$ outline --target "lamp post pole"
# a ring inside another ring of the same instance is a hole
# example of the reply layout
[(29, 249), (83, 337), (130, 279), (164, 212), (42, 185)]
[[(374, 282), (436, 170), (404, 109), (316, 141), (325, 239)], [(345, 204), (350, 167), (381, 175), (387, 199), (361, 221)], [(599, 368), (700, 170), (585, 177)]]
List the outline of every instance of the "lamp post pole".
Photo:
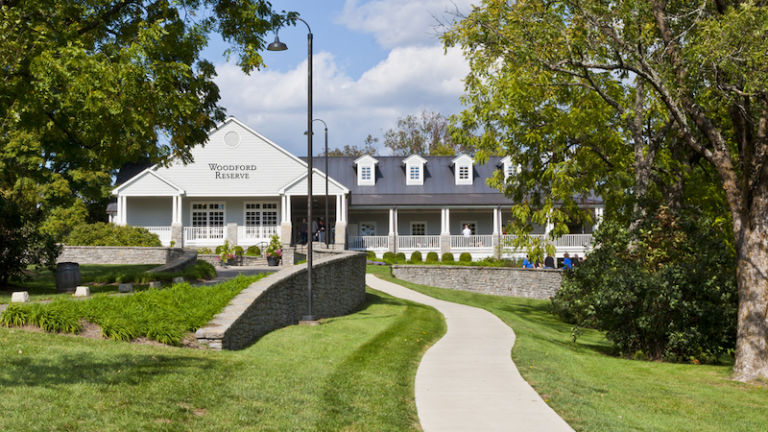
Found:
[[(313, 150), (313, 133), (312, 129), (313, 105), (312, 74), (313, 67), (312, 60), (312, 51), (313, 35), (310, 27), (308, 23), (302, 19), (297, 17), (295, 19), (304, 23), (308, 30), (307, 38), (308, 46), (308, 94), (307, 98), (308, 102), (307, 115), (307, 188), (307, 210), (308, 226), (311, 232), (312, 220), (312, 204)], [(307, 281), (308, 313), (301, 319), (304, 321), (314, 321), (315, 318), (312, 312), (312, 261), (313, 263), (312, 234), (308, 235), (307, 252)], [(266, 50), (273, 51), (282, 51), (287, 50), (287, 46), (279, 40), (276, 33), (275, 41), (268, 46)]]
[(329, 215), (329, 203), (328, 205), (329, 197), (328, 174), (328, 128), (326, 122), (323, 120), (318, 118), (313, 121), (318, 121), (323, 123), (324, 127), (325, 155), (325, 215), (325, 240), (324, 238), (326, 249), (330, 248), (329, 247), (330, 226)]

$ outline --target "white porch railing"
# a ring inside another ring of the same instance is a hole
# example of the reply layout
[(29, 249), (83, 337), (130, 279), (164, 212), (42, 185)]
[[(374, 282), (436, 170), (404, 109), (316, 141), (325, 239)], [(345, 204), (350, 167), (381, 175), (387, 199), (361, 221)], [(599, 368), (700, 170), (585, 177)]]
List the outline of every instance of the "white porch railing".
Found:
[(389, 236), (349, 236), (349, 249), (358, 250), (373, 250), (382, 249), (384, 250), (389, 249)]
[(238, 226), (238, 242), (268, 241), (269, 241), (272, 235), (280, 235), (280, 225), (255, 225), (253, 226)]
[(158, 235), (160, 241), (164, 246), (170, 245), (171, 237), (171, 226), (144, 226), (143, 228), (147, 229), (151, 233)]
[(460, 235), (451, 235), (451, 248), (461, 249), (482, 248), (493, 248), (493, 235), (472, 235), (468, 236)]
[(184, 239), (185, 245), (187, 242), (198, 243), (204, 242), (213, 243), (223, 243), (224, 235), (224, 227), (184, 227)]
[(578, 248), (587, 247), (590, 245), (592, 238), (592, 234), (568, 234), (555, 239), (555, 247)]
[(398, 236), (397, 241), (398, 250), (402, 249), (405, 250), (427, 250), (431, 249), (440, 250), (440, 235), (411, 235), (409, 236)]

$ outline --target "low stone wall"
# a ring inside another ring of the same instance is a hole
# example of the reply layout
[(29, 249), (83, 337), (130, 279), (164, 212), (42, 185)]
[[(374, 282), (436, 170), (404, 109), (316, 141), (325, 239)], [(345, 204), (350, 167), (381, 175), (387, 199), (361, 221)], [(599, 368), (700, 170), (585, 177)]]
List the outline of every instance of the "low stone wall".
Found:
[[(267, 262), (266, 258), (262, 256), (242, 256), (243, 260), (242, 265), (249, 266), (266, 266)], [(215, 254), (198, 254), (198, 259), (205, 261), (215, 266), (222, 265), (219, 259), (219, 255)]]
[[(208, 324), (197, 331), (196, 336), (199, 342), (215, 349), (241, 349), (251, 344), (264, 334), (276, 329), (297, 323), (307, 312), (307, 269), (306, 264), (287, 267), (252, 284), (233, 299), (231, 303)], [(316, 256), (312, 272), (313, 290), (312, 294), (313, 314), (317, 319), (348, 314), (358, 309), (365, 299), (365, 281), (366, 259), (365, 253), (346, 251), (329, 256)]]
[(496, 267), (444, 266), (413, 265), (392, 265), (392, 273), (396, 278), (419, 284), (452, 289), (456, 289), (498, 295), (542, 299), (547, 299), (553, 296), (560, 287), (562, 279), (562, 271), (547, 269), (531, 269)]
[(184, 250), (180, 248), (156, 247), (136, 247), (114, 246), (68, 246), (64, 245), (56, 262), (75, 262), (81, 264), (165, 264), (173, 262), (184, 255)]
[(183, 251), (182, 255), (173, 259), (167, 263), (156, 268), (149, 270), (150, 273), (155, 272), (168, 272), (170, 273), (183, 271), (187, 267), (196, 263), (198, 254), (197, 251), (188, 249)]

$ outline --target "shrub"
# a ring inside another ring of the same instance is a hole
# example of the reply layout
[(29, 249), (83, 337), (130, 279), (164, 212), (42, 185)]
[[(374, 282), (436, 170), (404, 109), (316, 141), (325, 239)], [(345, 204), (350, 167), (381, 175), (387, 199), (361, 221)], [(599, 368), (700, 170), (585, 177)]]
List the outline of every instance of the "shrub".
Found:
[(188, 267), (183, 270), (182, 274), (185, 279), (192, 279), (196, 280), (201, 279), (213, 279), (216, 275), (216, 271), (214, 266), (208, 262), (203, 260), (199, 260), (193, 265)]
[(72, 229), (71, 233), (66, 238), (64, 243), (68, 245), (91, 246), (126, 246), (157, 247), (162, 246), (158, 236), (141, 227), (125, 226), (121, 226), (108, 223), (99, 222), (94, 224), (81, 224)]
[(233, 249), (234, 252), (236, 256), (243, 256), (244, 254), (244, 249), (240, 246), (235, 246)]
[(443, 262), (454, 262), (454, 256), (452, 253), (448, 252), (442, 255), (441, 260)]
[(0, 317), (0, 325), (7, 327), (18, 327), (26, 325), (30, 321), (31, 315), (30, 310), (17, 304), (10, 304)]
[(204, 248), (198, 248), (197, 250), (198, 254), (212, 254), (214, 253), (213, 250), (207, 247), (202, 247)]
[(255, 245), (252, 245), (246, 249), (246, 251), (245, 255), (248, 256), (261, 256), (261, 251), (259, 247)]
[(375, 252), (373, 251), (367, 251), (366, 254), (368, 259), (372, 260), (377, 258)]
[(406, 257), (404, 253), (400, 252), (398, 252), (395, 256), (394, 260), (396, 264), (397, 263), (401, 264), (406, 262)]
[(663, 209), (631, 235), (624, 226), (610, 222), (603, 223), (593, 239), (595, 246), (588, 259), (565, 274), (562, 286), (552, 301), (553, 311), (563, 318), (580, 326), (589, 326), (604, 330), (618, 352), (628, 356), (638, 352), (652, 359), (714, 361), (735, 347), (737, 299), (735, 254), (725, 241), (725, 235), (714, 227), (713, 222), (702, 217), (672, 217)]
[(411, 255), (411, 262), (414, 263), (420, 263), (423, 261), (421, 252), (419, 251), (414, 251)]
[(464, 262), (472, 262), (472, 258), (471, 254), (467, 252), (464, 252), (460, 254), (459, 261)]
[(216, 246), (215, 251), (214, 253), (218, 255), (222, 254), (223, 250), (224, 252), (225, 245), (218, 245), (220, 246)]
[(386, 262), (394, 261), (395, 257), (395, 254), (392, 252), (387, 251), (389, 252), (385, 252), (382, 257)]
[(438, 262), (438, 256), (437, 252), (433, 252), (428, 252), (426, 256), (426, 262), (429, 263), (433, 263)]

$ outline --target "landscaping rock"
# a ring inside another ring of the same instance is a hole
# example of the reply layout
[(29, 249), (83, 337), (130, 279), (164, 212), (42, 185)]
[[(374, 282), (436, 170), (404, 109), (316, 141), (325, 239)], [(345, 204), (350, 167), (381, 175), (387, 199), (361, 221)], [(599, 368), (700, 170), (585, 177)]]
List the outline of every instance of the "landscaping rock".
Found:
[(149, 283), (149, 288), (160, 288), (162, 287), (162, 283), (159, 281), (152, 281), (150, 282)]
[(27, 291), (22, 291), (24, 292), (14, 292), (12, 293), (11, 302), (14, 303), (26, 303), (30, 301), (30, 299), (29, 295)]
[(77, 286), (74, 295), (76, 297), (86, 297), (90, 296), (90, 288), (87, 286)]
[(173, 284), (181, 283), (184, 283), (185, 281), (183, 277), (176, 277), (172, 279)]
[(133, 292), (133, 285), (130, 283), (126, 283), (122, 284), (119, 284), (118, 289), (119, 293), (129, 293)]

